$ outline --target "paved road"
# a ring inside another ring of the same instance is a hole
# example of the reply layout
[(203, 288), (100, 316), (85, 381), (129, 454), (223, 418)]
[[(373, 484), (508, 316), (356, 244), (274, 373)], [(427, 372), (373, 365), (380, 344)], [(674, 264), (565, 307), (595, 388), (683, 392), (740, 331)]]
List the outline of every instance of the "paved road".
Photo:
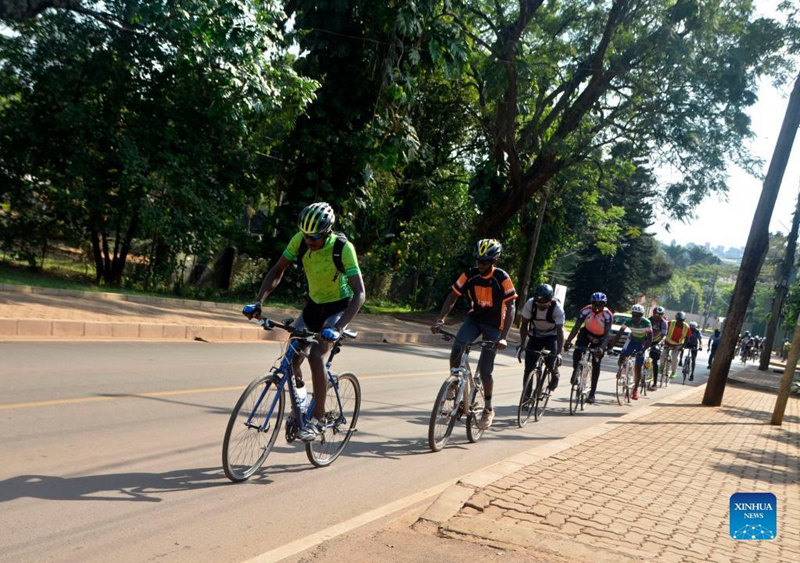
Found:
[[(261, 373), (280, 352), (273, 343), (241, 344), (109, 342), (0, 342), (0, 382), (4, 391), (0, 409), (0, 451), (4, 452), (0, 475), (0, 561), (40, 560), (79, 561), (207, 560), (242, 561), (397, 500), (449, 482), (465, 474), (545, 442), (631, 411), (611, 403), (611, 370), (602, 373), (600, 404), (573, 418), (566, 413), (567, 384), (557, 391), (554, 411), (539, 422), (518, 430), (514, 420), (520, 383), (520, 365), (508, 354), (498, 357), (495, 402), (498, 412), (495, 425), (478, 444), (467, 444), (463, 427), (457, 427), (449, 447), (437, 454), (429, 453), (426, 440), (429, 411), (446, 369), (447, 347), (352, 346), (337, 358), (338, 370), (358, 372), (364, 393), (359, 429), (346, 453), (330, 469), (312, 469), (300, 445), (288, 445), (280, 437), (264, 471), (243, 485), (229, 484), (220, 470), (220, 444), (230, 409), (247, 380)], [(661, 391), (655, 397), (662, 400), (670, 391)]]

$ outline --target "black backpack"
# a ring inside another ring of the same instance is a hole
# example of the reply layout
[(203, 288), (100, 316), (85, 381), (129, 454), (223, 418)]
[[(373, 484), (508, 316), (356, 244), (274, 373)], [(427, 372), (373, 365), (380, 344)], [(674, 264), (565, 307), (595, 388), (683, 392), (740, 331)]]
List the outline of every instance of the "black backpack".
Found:
[[(348, 240), (345, 234), (341, 233), (335, 232), (336, 239), (334, 243), (332, 256), (334, 264), (338, 272), (344, 274), (345, 272), (344, 266), (342, 260), (342, 255), (343, 249)], [(308, 247), (304, 239), (302, 238), (298, 252), (297, 263), (302, 265), (302, 259), (308, 250)]]

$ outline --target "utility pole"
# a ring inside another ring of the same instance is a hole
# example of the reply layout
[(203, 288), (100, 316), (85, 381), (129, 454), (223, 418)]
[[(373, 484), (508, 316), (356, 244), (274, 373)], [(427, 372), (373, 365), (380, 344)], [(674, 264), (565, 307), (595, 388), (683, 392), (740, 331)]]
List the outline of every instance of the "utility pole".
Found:
[(545, 186), (541, 193), (542, 198), (539, 205), (537, 220), (532, 237), (522, 282), (522, 292), (519, 296), (519, 305), (517, 308), (517, 315), (521, 314), (522, 308), (527, 299), (532, 275), (532, 270), (545, 213), (546, 209), (549, 192), (548, 186)]
[(776, 273), (776, 279), (775, 294), (773, 299), (771, 315), (767, 328), (764, 346), (760, 357), (759, 370), (764, 372), (768, 368), (780, 316), (788, 291), (790, 279), (795, 260), (798, 232), (800, 225), (800, 192), (799, 192), (795, 211), (784, 257)]
[(734, 356), (736, 343), (756, 281), (768, 248), (768, 228), (782, 180), (800, 122), (800, 74), (798, 74), (789, 101), (780, 132), (763, 186), (750, 231), (728, 311), (726, 323), (709, 377), (702, 403), (707, 406), (721, 406), (730, 366)]
[(708, 327), (708, 318), (710, 314), (715, 294), (715, 289), (717, 281), (718, 276), (718, 272), (716, 270), (713, 277), (708, 300), (706, 303), (703, 321), (703, 328)]

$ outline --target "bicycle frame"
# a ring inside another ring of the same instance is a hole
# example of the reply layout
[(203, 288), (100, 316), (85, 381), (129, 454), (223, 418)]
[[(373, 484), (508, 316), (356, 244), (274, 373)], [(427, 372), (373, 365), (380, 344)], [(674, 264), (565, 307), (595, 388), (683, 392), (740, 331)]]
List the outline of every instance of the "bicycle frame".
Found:
[[(299, 427), (303, 428), (309, 419), (308, 413), (312, 412), (317, 397), (312, 396), (305, 412), (301, 412), (297, 404), (297, 393), (296, 380), (294, 376), (293, 360), (300, 351), (297, 344), (308, 337), (290, 337), (289, 344), (279, 367), (275, 370), (274, 375), (282, 374), (277, 380), (273, 379), (280, 392), (276, 393), (263, 424), (258, 430), (262, 432), (266, 431), (269, 422), (286, 384), (289, 380), (288, 392), (291, 406), (296, 421), (300, 421)], [(336, 341), (330, 352), (325, 367), (328, 381), (334, 391), (340, 412), (343, 412), (337, 383), (333, 374), (330, 369), (332, 364), (333, 356), (338, 353), (340, 344)], [(253, 417), (257, 412), (268, 390), (265, 386), (246, 423), (247, 427), (255, 427), (251, 422)]]

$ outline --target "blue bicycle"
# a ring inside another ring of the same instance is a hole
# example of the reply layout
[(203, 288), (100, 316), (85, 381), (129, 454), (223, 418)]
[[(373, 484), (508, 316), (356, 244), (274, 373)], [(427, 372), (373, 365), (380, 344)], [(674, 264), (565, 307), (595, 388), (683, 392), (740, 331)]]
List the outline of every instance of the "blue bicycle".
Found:
[[(312, 416), (314, 401), (313, 394), (308, 394), (308, 404), (302, 407), (298, 399), (297, 384), (293, 368), (293, 360), (300, 351), (302, 345), (316, 342), (317, 333), (293, 327), (291, 318), (280, 323), (264, 318), (255, 321), (265, 329), (279, 328), (289, 332), (290, 336), (287, 348), (278, 367), (273, 367), (269, 374), (253, 380), (241, 395), (230, 416), (223, 441), (222, 462), (225, 475), (233, 482), (245, 481), (260, 469), (273, 447), (280, 431), (288, 394), (291, 408), (285, 427), (287, 442), (294, 442), (298, 432)], [(355, 431), (360, 409), (361, 392), (358, 380), (353, 373), (335, 374), (330, 370), (333, 358), (339, 352), (344, 338), (356, 338), (357, 333), (345, 330), (340, 340), (334, 343), (326, 363), (328, 378), (324, 431), (315, 441), (304, 443), (309, 462), (318, 467), (328, 466), (339, 457)], [(288, 381), (288, 393), (283, 391)]]

